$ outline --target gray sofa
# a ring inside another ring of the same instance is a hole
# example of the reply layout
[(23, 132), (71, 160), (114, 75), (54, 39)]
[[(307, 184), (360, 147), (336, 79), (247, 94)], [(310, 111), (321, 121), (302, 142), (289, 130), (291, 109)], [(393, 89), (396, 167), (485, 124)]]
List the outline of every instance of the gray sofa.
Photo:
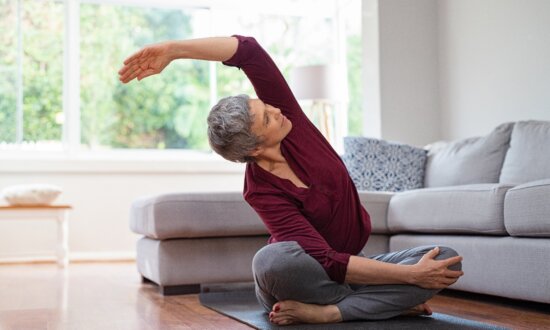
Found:
[[(464, 257), (463, 264), (464, 276), (450, 288), (454, 289), (546, 303), (550, 303), (550, 195), (550, 122), (524, 121), (502, 124), (486, 136), (428, 145), (423, 188), (399, 192), (359, 191), (361, 200), (371, 216), (373, 232), (363, 252), (368, 255), (403, 249), (420, 245), (437, 244), (453, 247)], [(201, 284), (228, 282), (245, 282), (253, 280), (250, 265), (254, 253), (266, 243), (268, 236), (263, 223), (243, 199), (240, 192), (230, 193), (168, 194), (144, 197), (134, 202), (131, 208), (130, 228), (143, 236), (137, 243), (137, 267), (144, 280), (158, 284), (161, 293), (165, 295), (198, 292)]]

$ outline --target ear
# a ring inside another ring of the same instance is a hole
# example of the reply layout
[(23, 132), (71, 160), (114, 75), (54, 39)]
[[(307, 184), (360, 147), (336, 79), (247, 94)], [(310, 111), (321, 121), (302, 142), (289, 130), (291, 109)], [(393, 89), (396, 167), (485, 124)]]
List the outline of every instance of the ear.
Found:
[(248, 155), (255, 158), (256, 157), (264, 152), (264, 148), (261, 146), (259, 146), (257, 147)]

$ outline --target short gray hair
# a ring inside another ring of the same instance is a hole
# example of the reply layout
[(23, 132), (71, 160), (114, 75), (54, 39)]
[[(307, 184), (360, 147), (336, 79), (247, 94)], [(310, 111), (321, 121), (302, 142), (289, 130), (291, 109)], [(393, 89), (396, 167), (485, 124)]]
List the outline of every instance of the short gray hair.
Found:
[(227, 160), (235, 162), (252, 162), (256, 159), (249, 154), (261, 143), (260, 138), (251, 132), (253, 117), (249, 111), (249, 97), (243, 94), (236, 96), (232, 96), (221, 99), (211, 110), (207, 118), (208, 128), (208, 136), (210, 145), (213, 150)]

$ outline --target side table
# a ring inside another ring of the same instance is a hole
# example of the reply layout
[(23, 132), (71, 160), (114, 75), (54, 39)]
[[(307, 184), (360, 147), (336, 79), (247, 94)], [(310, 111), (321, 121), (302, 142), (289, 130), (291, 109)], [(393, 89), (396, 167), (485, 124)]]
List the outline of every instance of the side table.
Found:
[(0, 220), (28, 220), (47, 219), (57, 221), (57, 238), (58, 240), (56, 249), (57, 263), (59, 267), (66, 267), (68, 264), (68, 227), (69, 213), (72, 208), (70, 205), (50, 205), (46, 206), (0, 206)]

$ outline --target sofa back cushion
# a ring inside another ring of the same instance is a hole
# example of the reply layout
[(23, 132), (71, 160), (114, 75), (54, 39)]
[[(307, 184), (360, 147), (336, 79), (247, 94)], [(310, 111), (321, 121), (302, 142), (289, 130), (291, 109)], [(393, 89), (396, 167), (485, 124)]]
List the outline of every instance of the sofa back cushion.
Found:
[(425, 149), (403, 144), (395, 143), (379, 139), (363, 137), (344, 137), (345, 153), (343, 157), (344, 162), (352, 179), (358, 190), (381, 191), (397, 192), (412, 189), (422, 188), (427, 151)]
[(532, 120), (516, 122), (511, 136), (510, 148), (506, 156), (502, 169), (499, 182), (503, 183), (520, 184), (536, 180), (540, 180), (550, 178), (550, 122), (546, 121), (537, 121)]
[(511, 122), (502, 124), (495, 128), (491, 133), (486, 136), (480, 137), (475, 137), (444, 143), (442, 142), (433, 144), (427, 147), (428, 153), (424, 183), (424, 187), (433, 187), (450, 186), (483, 183), (498, 183), (501, 168), (509, 145), (510, 137), (514, 123)]

